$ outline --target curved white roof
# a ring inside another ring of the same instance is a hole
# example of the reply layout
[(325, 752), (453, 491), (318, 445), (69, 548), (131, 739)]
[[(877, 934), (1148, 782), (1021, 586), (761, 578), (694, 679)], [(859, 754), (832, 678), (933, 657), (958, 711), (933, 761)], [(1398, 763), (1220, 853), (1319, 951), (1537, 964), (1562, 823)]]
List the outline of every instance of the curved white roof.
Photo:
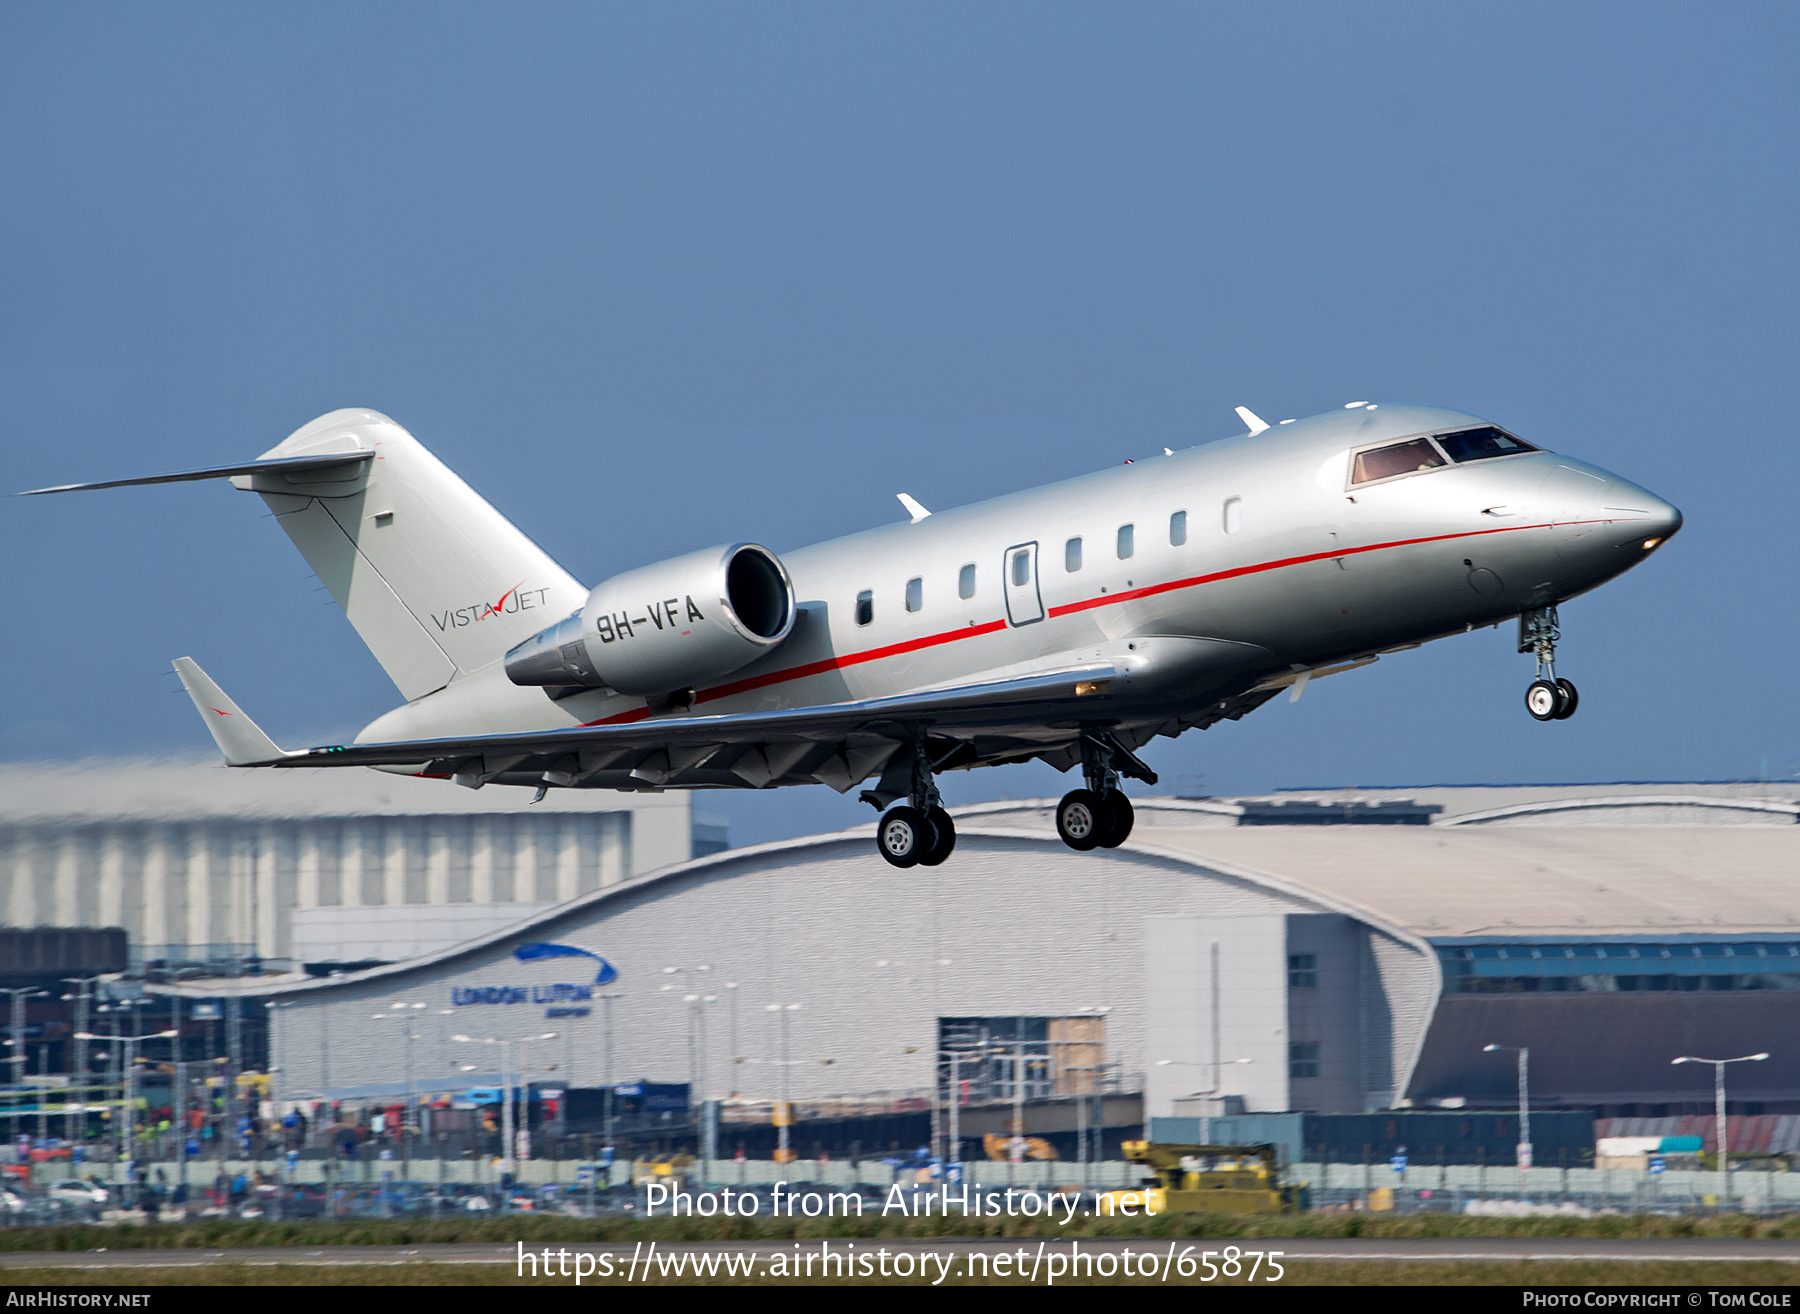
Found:
[(1800, 820), (1800, 805), (1779, 801), (1672, 794), (1636, 794), (1536, 801), (1470, 812), (1444, 818), (1438, 824), (1448, 826), (1516, 824), (1604, 825), (1793, 825)]
[[(1523, 813), (1504, 808), (1513, 824), (1293, 826), (1224, 827), (1191, 823), (1190, 805), (1136, 799), (1137, 837), (1210, 863), (1252, 867), (1319, 896), (1366, 908), (1372, 916), (1423, 937), (1540, 935), (1800, 934), (1800, 827), (1792, 824), (1730, 826), (1522, 824)], [(1012, 804), (1020, 825), (1049, 817), (1049, 799)], [(1747, 804), (1706, 799), (1695, 802), (1741, 807)], [(998, 823), (1004, 814), (989, 810), (985, 818)]]

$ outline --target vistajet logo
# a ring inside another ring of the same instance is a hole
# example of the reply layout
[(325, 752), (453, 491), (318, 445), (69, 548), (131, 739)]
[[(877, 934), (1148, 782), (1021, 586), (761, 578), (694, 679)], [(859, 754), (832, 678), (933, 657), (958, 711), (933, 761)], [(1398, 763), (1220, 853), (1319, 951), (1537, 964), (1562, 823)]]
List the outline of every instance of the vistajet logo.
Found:
[(432, 618), (440, 632), (475, 624), (495, 616), (508, 615), (543, 607), (550, 589), (546, 588), (526, 590), (521, 580), (492, 603), (484, 601), (468, 606), (431, 614)]

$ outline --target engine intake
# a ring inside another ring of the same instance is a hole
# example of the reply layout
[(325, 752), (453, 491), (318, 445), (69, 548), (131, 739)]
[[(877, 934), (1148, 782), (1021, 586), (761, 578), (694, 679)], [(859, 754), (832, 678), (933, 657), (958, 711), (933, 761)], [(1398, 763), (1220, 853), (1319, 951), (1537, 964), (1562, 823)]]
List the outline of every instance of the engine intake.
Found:
[(583, 609), (507, 652), (504, 670), (515, 685), (609, 689), (636, 697), (662, 695), (729, 674), (777, 647), (793, 629), (796, 611), (793, 585), (777, 556), (757, 544), (738, 544), (708, 549), (618, 575), (593, 588)]

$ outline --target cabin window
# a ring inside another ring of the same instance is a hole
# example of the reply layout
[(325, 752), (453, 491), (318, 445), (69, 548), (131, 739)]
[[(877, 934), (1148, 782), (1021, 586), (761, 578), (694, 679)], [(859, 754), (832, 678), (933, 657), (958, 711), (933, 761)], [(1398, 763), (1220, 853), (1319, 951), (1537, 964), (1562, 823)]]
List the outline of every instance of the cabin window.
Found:
[(1391, 478), (1444, 466), (1447, 462), (1435, 445), (1428, 438), (1417, 438), (1358, 453), (1355, 459), (1351, 482), (1355, 485)]
[(1454, 462), (1459, 463), (1525, 453), (1540, 450), (1529, 444), (1490, 425), (1436, 436), (1437, 442)]
[(917, 613), (922, 608), (922, 577), (913, 577), (907, 581), (905, 588), (905, 608), (908, 613)]
[(958, 587), (960, 598), (967, 600), (974, 596), (976, 589), (976, 566), (972, 563), (963, 566), (959, 573)]
[(1183, 546), (1187, 541), (1187, 513), (1183, 511), (1177, 511), (1171, 515), (1169, 523), (1169, 541), (1171, 546)]
[(856, 596), (855, 621), (858, 626), (865, 626), (871, 624), (873, 616), (872, 591), (864, 590)]
[(1065, 545), (1065, 571), (1069, 573), (1075, 573), (1080, 571), (1082, 567), (1082, 539), (1078, 537), (1068, 539)]
[(1130, 558), (1134, 552), (1134, 525), (1127, 524), (1119, 527), (1117, 534), (1117, 557), (1121, 560)]
[(1011, 557), (1012, 573), (1012, 580), (1015, 587), (1024, 587), (1030, 584), (1031, 578), (1031, 554), (1026, 551), (1018, 551)]
[(1226, 534), (1233, 534), (1239, 532), (1242, 527), (1242, 505), (1241, 498), (1233, 497), (1226, 500), (1223, 504), (1223, 529)]

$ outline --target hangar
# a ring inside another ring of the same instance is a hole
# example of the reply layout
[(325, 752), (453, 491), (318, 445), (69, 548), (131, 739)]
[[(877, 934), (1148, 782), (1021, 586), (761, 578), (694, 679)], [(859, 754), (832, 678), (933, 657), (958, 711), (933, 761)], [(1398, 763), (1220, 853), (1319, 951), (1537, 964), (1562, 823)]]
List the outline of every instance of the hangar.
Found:
[(268, 1005), (280, 1097), (298, 1099), (395, 1083), (403, 1051), (410, 1081), (444, 1084), (456, 1071), (497, 1057), (470, 1045), (538, 1036), (519, 1065), (538, 1081), (585, 1088), (632, 1080), (688, 1082), (700, 1099), (892, 1108), (940, 1104), (955, 1084), (967, 1102), (1058, 1099), (1094, 1089), (1143, 1093), (1143, 1117), (1195, 1112), (1505, 1107), (1515, 1098), (1513, 1062), (1483, 1045), (1530, 1046), (1534, 1105), (1595, 1108), (1602, 1116), (1667, 1116), (1710, 1101), (1710, 1072), (1669, 1062), (1683, 1053), (1770, 1051), (1774, 1058), (1732, 1075), (1734, 1112), (1800, 1113), (1800, 1053), (1783, 1044), (1800, 1022), (1800, 805), (1663, 786), (1589, 788), (1587, 797), (1408, 796), (1286, 795), (1257, 800), (1138, 799), (1138, 830), (1122, 849), (1078, 855), (1056, 840), (1047, 799), (961, 808), (953, 862), (899, 873), (868, 854), (869, 827), (711, 854), (586, 891), (522, 922), (408, 961), (315, 982), (192, 982), (158, 989), (192, 998), (251, 993)]

